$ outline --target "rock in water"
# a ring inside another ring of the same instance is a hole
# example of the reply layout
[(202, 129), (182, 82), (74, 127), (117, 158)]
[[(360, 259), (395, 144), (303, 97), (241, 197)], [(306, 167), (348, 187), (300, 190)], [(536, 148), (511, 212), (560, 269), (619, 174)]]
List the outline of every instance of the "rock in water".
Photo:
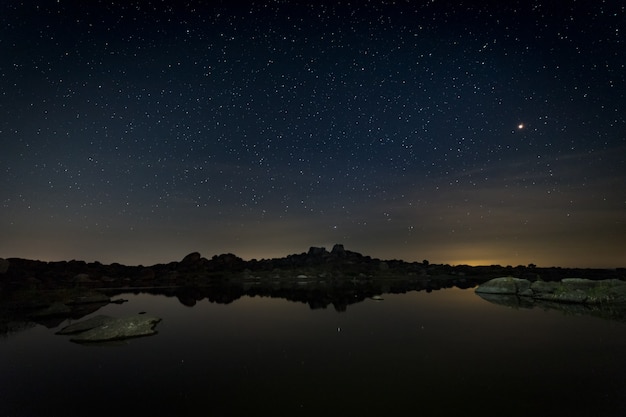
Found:
[(57, 332), (55, 334), (70, 334), (79, 333), (101, 326), (106, 324), (110, 322), (115, 319), (109, 316), (103, 315), (100, 315), (78, 322), (72, 324), (65, 327)]
[(626, 282), (614, 279), (602, 280), (593, 280), (578, 278), (566, 278), (559, 281), (550, 282), (536, 281), (532, 283), (528, 280), (511, 277), (504, 277), (490, 280), (477, 287), (475, 291), (486, 299), (492, 298), (483, 295), (505, 295), (529, 297), (536, 301), (545, 301), (565, 303), (608, 304), (621, 304), (626, 305)]
[(492, 279), (480, 285), (475, 291), (476, 293), (497, 294), (517, 294), (524, 295), (530, 288), (531, 284), (529, 280), (510, 277), (501, 277)]
[(156, 324), (162, 320), (159, 318), (143, 315), (139, 315), (122, 318), (113, 318), (105, 316), (97, 316), (91, 319), (71, 325), (61, 330), (59, 334), (78, 333), (69, 340), (80, 343), (99, 342), (118, 340), (152, 335), (157, 333), (155, 329)]

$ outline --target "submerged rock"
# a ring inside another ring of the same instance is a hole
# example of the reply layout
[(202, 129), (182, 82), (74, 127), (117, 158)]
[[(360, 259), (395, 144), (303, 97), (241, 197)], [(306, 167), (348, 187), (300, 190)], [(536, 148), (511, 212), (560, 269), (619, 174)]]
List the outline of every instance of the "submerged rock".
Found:
[(157, 333), (155, 329), (156, 324), (160, 322), (160, 318), (143, 315), (132, 316), (123, 318), (116, 318), (100, 315), (87, 320), (69, 325), (57, 332), (59, 334), (75, 334), (70, 340), (81, 343), (100, 342), (125, 339), (152, 335)]

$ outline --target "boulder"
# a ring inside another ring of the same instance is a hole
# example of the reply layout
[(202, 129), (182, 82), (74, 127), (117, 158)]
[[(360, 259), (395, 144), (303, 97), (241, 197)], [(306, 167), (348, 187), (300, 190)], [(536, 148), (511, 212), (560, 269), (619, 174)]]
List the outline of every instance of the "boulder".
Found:
[(86, 273), (78, 273), (80, 274), (76, 274), (73, 278), (72, 281), (76, 283), (89, 283), (94, 282), (90, 277), (90, 275)]
[(482, 284), (475, 290), (477, 293), (494, 294), (516, 294), (521, 295), (522, 292), (525, 296), (532, 285), (529, 280), (510, 277), (501, 277), (492, 279)]
[(626, 304), (626, 282), (616, 279), (609, 279), (605, 280), (599, 281), (599, 285), (587, 291), (588, 299), (585, 301), (589, 304), (603, 304), (607, 303), (618, 304)]
[(530, 288), (534, 294), (550, 294), (555, 292), (559, 288), (560, 284), (559, 282), (548, 282), (539, 280), (532, 283)]
[(571, 289), (564, 286), (560, 286), (556, 291), (552, 292), (537, 292), (533, 294), (533, 297), (538, 300), (547, 301), (561, 302), (566, 303), (583, 303), (587, 301), (587, 296), (586, 292), (580, 289)]
[(198, 252), (192, 252), (184, 257), (181, 261), (180, 263), (184, 265), (191, 265), (195, 264), (199, 262), (201, 258), (201, 254)]
[(475, 291), (480, 294), (493, 294), (523, 296), (531, 297), (535, 300), (564, 303), (578, 303), (593, 304), (610, 303), (615, 304), (622, 303), (626, 304), (626, 282), (614, 279), (604, 280), (593, 280), (578, 278), (567, 278), (560, 281), (551, 282), (537, 281), (531, 283), (527, 280), (510, 277), (503, 277), (490, 280), (480, 285)]
[[(225, 253), (227, 254), (214, 255), (208, 263), (207, 267), (211, 270), (228, 271), (243, 271), (247, 265), (245, 261), (237, 256), (231, 253)], [(198, 262), (198, 266), (202, 265), (204, 261), (204, 258), (201, 258)]]
[(145, 315), (137, 315), (123, 318), (114, 318), (106, 316), (97, 316), (87, 320), (73, 324), (62, 329), (57, 333), (62, 334), (75, 334), (70, 340), (74, 342), (83, 343), (102, 342), (132, 338), (156, 334), (155, 326), (162, 319)]
[[(176, 270), (184, 274), (197, 271), (201, 269), (202, 265), (202, 258), (199, 252), (192, 252), (184, 257), (176, 266)], [(149, 279), (148, 273), (144, 270), (142, 274), (141, 279)], [(156, 274), (153, 275), (156, 276)]]
[(579, 289), (586, 290), (596, 286), (600, 281), (596, 281), (588, 279), (580, 278), (565, 278), (561, 280), (561, 283), (572, 289)]
[(532, 284), (533, 297), (539, 300), (572, 303), (598, 304), (603, 303), (626, 303), (626, 282), (618, 280), (592, 280), (580, 278), (566, 278), (557, 282), (546, 282), (538, 281)]
[(308, 252), (307, 255), (313, 257), (320, 257), (328, 253), (324, 247), (310, 247)]
[(346, 252), (343, 244), (335, 244), (332, 249), (331, 252), (332, 255), (339, 257), (344, 257), (346, 256)]
[(143, 268), (140, 272), (139, 279), (145, 281), (155, 280), (154, 279), (156, 275), (153, 269), (149, 268)]

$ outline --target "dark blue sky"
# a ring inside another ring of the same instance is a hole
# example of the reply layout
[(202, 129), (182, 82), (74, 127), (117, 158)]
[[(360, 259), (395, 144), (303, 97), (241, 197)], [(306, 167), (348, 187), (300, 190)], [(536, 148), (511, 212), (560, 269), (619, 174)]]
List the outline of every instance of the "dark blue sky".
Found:
[(0, 6), (0, 257), (15, 256), (48, 260), (75, 259), (144, 264), (176, 260), (196, 249), (206, 256), (230, 251), (248, 259), (275, 257), (337, 243), (371, 256), (457, 264), (536, 264), (544, 266), (624, 266), (626, 257), (626, 190), (625, 9), (621, 1), (484, 1), (480, 2), (408, 1), (319, 2), (295, 1), (235, 2), (166, 1), (9, 1)]

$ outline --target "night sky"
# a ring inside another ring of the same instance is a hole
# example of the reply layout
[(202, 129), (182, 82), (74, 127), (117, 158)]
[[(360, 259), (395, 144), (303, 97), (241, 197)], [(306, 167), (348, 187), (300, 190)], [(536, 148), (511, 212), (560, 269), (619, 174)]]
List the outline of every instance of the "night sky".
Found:
[(278, 257), (336, 243), (372, 257), (436, 263), (601, 267), (626, 266), (626, 10), (622, 1), (267, 1), (82, 0), (6, 1), (0, 7), (0, 257), (151, 264), (176, 260), (195, 250), (207, 257), (230, 251), (245, 259)]

